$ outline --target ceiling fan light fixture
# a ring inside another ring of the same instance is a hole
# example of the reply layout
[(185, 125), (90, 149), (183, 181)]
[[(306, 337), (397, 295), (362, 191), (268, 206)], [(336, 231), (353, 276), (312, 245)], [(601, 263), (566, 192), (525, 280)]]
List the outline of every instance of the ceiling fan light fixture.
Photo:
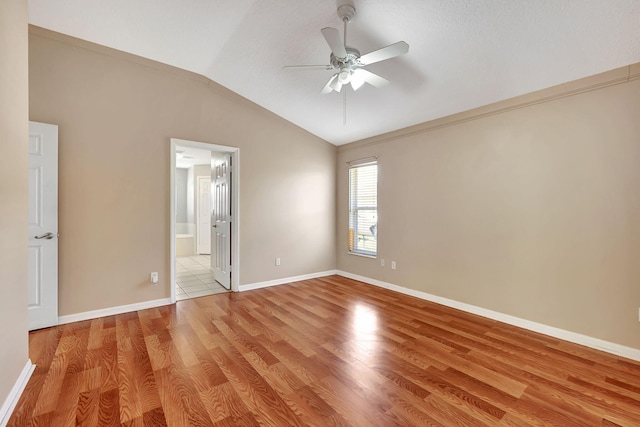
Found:
[(338, 74), (338, 79), (342, 85), (350, 83), (351, 78), (351, 74), (349, 70), (347, 69), (342, 69)]

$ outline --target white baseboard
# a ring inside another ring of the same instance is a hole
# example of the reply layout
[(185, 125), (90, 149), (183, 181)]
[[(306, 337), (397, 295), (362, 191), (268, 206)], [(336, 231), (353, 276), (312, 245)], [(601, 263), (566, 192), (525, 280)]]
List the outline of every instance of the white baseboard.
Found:
[(337, 270), (330, 270), (328, 271), (320, 272), (297, 276), (273, 280), (269, 281), (259, 282), (239, 286), (239, 292), (274, 286), (285, 284), (298, 281), (307, 280), (316, 278), (329, 276), (337, 274)]
[(23, 369), (0, 409), (0, 427), (5, 427), (7, 424), (17, 404), (19, 399), (23, 392), (36, 366), (28, 359)]
[(129, 312), (157, 307), (172, 304), (171, 298), (164, 298), (162, 299), (152, 300), (143, 302), (95, 310), (68, 315), (59, 316), (58, 320), (58, 324), (64, 324), (74, 322), (87, 320)]
[(532, 331), (613, 354), (640, 362), (640, 349), (633, 348), (573, 332), (535, 322), (461, 302), (415, 290), (370, 278), (338, 270), (336, 274), (373, 285), (450, 307)]

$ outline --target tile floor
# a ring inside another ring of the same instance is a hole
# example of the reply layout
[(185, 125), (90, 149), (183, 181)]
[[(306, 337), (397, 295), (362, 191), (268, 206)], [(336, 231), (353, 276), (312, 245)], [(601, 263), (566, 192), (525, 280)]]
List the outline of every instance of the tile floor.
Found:
[(210, 255), (197, 255), (186, 257), (176, 257), (176, 300), (181, 300), (220, 293), (229, 291), (215, 281), (213, 273), (209, 268), (210, 262)]

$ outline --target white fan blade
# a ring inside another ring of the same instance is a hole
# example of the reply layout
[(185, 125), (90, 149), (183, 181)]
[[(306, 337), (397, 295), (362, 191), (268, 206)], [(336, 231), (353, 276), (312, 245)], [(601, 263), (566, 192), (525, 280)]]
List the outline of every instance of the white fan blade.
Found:
[(406, 42), (401, 41), (361, 56), (359, 60), (362, 65), (368, 65), (373, 63), (378, 62), (398, 56), (404, 54), (408, 52), (409, 46)]
[(334, 55), (339, 58), (345, 58), (347, 55), (344, 44), (337, 29), (330, 27), (326, 27), (321, 30), (324, 37), (331, 49)]
[(343, 85), (340, 81), (338, 77), (338, 73), (334, 76), (336, 77), (331, 83), (331, 88), (337, 92), (340, 92)]
[(328, 82), (321, 91), (321, 94), (326, 94), (330, 93), (333, 89), (332, 85), (337, 78), (339, 76), (336, 74), (334, 74), (330, 79)]
[(357, 90), (365, 83), (365, 79), (363, 75), (365, 71), (361, 69), (357, 69), (352, 73), (351, 78), (351, 85), (355, 92)]
[(281, 68), (286, 69), (291, 68), (293, 69), (308, 70), (330, 70), (334, 68), (330, 65), (292, 65), (288, 66), (284, 66)]
[(359, 74), (364, 81), (368, 83), (377, 88), (383, 87), (389, 84), (389, 81), (375, 74), (363, 69), (358, 69)]

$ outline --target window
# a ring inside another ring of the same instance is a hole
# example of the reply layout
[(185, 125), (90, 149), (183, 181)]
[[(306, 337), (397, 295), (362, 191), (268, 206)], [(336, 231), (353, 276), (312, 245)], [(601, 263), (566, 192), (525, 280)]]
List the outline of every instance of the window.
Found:
[(377, 182), (378, 168), (377, 161), (356, 164), (349, 167), (349, 225), (348, 244), (350, 253), (371, 256), (377, 256)]

